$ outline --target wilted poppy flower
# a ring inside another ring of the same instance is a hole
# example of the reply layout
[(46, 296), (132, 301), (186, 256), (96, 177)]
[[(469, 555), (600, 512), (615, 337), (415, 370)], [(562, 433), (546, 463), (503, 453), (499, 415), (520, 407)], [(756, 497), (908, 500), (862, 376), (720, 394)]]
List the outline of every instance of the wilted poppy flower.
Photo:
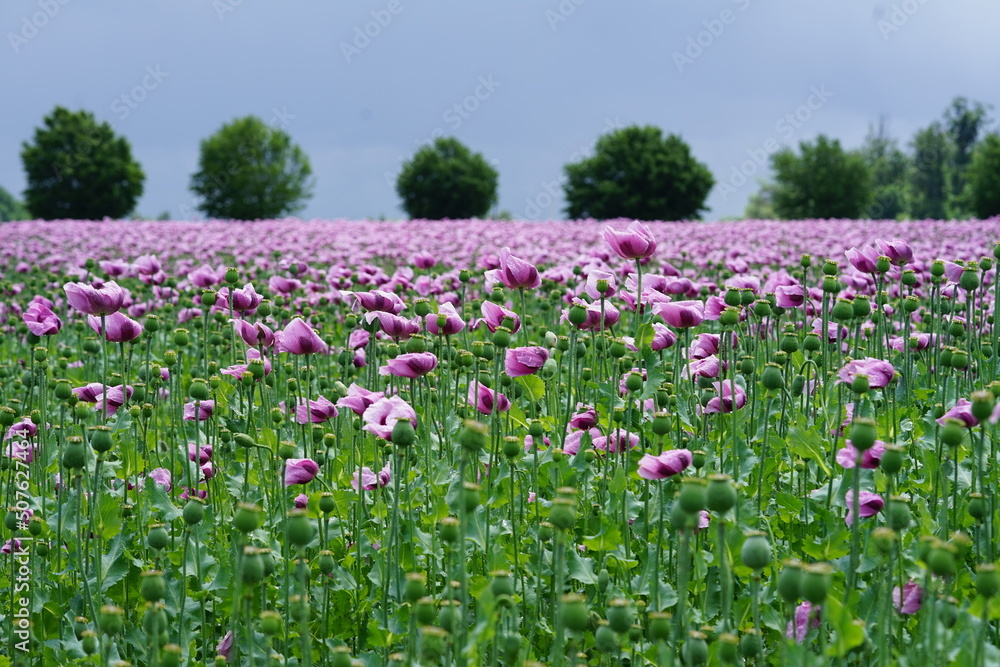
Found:
[(291, 458), (286, 460), (285, 464), (284, 483), (285, 487), (297, 484), (305, 484), (312, 480), (319, 472), (319, 467), (317, 463), (311, 459), (306, 458), (300, 459)]
[(439, 305), (438, 313), (428, 313), (425, 317), (425, 321), (426, 329), (433, 334), (438, 335), (453, 335), (458, 333), (463, 330), (466, 324), (462, 319), (456, 310), (453, 304), (446, 302)]
[(216, 647), (216, 654), (221, 655), (228, 660), (230, 656), (234, 639), (232, 631), (226, 632), (226, 634)]
[(537, 268), (526, 261), (511, 254), (509, 248), (505, 247), (499, 253), (500, 268), (487, 271), (486, 276), (494, 281), (501, 282), (509, 289), (532, 288), (539, 287), (541, 280)]
[(328, 351), (328, 346), (318, 335), (315, 330), (300, 318), (296, 317), (282, 330), (275, 334), (276, 352), (286, 352), (297, 355), (304, 355), (321, 353), (325, 355)]
[(855, 378), (859, 375), (867, 376), (870, 389), (881, 389), (888, 385), (895, 375), (895, 369), (889, 362), (869, 357), (848, 362), (838, 372), (839, 382), (849, 385), (853, 383)]
[(371, 392), (353, 382), (347, 389), (347, 395), (341, 398), (337, 402), (337, 407), (345, 407), (349, 409), (359, 416), (362, 416), (368, 407), (384, 397), (384, 392)]
[(603, 238), (619, 256), (625, 259), (643, 259), (652, 255), (655, 251), (657, 246), (650, 229), (645, 225), (635, 220), (623, 231), (617, 231), (609, 226), (605, 227), (602, 233)]
[(650, 480), (660, 480), (678, 474), (690, 466), (693, 460), (693, 454), (688, 449), (676, 449), (663, 452), (658, 456), (644, 455), (639, 461), (638, 473), (640, 477)]
[(799, 643), (803, 642), (810, 629), (820, 628), (820, 607), (814, 605), (808, 601), (804, 601), (796, 607), (794, 615), (794, 626), (792, 621), (789, 622), (786, 629), (786, 638), (793, 639)]
[(410, 420), (414, 427), (417, 426), (416, 413), (408, 403), (398, 396), (379, 398), (365, 410), (362, 416), (364, 424), (363, 429), (385, 440), (390, 441), (393, 428), (398, 420), (405, 419)]
[(299, 399), (296, 409), (296, 420), (298, 424), (318, 423), (322, 423), (338, 416), (338, 412), (335, 405), (323, 396), (319, 396), (316, 400)]
[(745, 390), (740, 384), (730, 381), (712, 382), (713, 388), (717, 391), (719, 395), (710, 399), (704, 409), (704, 413), (729, 413), (744, 407), (747, 399)]
[(0, 553), (4, 554), (19, 553), (28, 549), (23, 544), (22, 540), (15, 538), (6, 541), (0, 549)]
[[(866, 469), (873, 469), (878, 468), (883, 454), (885, 450), (885, 443), (880, 440), (876, 440), (871, 448), (864, 451), (862, 455), (861, 468)], [(855, 467), (858, 456), (858, 452), (848, 439), (845, 447), (838, 450), (836, 456), (836, 462), (846, 469), (850, 469)]]
[(653, 311), (658, 315), (669, 325), (676, 328), (692, 328), (702, 323), (705, 318), (704, 305), (701, 301), (690, 300), (684, 301), (659, 302), (653, 305)]
[[(861, 491), (859, 495), (859, 514), (861, 518), (867, 518), (875, 515), (883, 509), (884, 505), (884, 501), (879, 495), (865, 491)], [(845, 523), (849, 526), (853, 525), (853, 506), (854, 494), (853, 489), (846, 491), (845, 498), (845, 503), (848, 509), (845, 519)]]
[(55, 334), (61, 329), (62, 323), (59, 317), (54, 314), (50, 307), (36, 301), (31, 303), (22, 315), (22, 320), (32, 334), (38, 336)]
[(508, 323), (512, 333), (516, 333), (521, 328), (521, 321), (519, 316), (511, 310), (490, 301), (484, 301), (481, 306), (481, 310), (483, 317), (483, 321), (491, 332), (495, 332), (500, 326), (504, 325), (504, 320), (509, 319), (513, 324)]
[(371, 490), (388, 485), (391, 480), (391, 471), (390, 464), (388, 461), (385, 466), (377, 473), (373, 472), (369, 467), (363, 467), (360, 471), (355, 472), (351, 483), (354, 490)]
[(189, 420), (204, 421), (208, 419), (212, 416), (214, 409), (214, 400), (204, 400), (202, 401), (194, 401), (185, 403), (183, 410), (183, 420)]
[(132, 341), (143, 332), (143, 325), (119, 312), (115, 312), (105, 316), (105, 333), (101, 329), (101, 318), (94, 315), (88, 316), (88, 324), (97, 334), (103, 334), (106, 340), (110, 342), (121, 343)]
[(438, 358), (431, 352), (400, 353), (396, 358), (388, 360), (385, 366), (380, 367), (379, 371), (380, 375), (392, 375), (398, 377), (413, 379), (425, 375), (435, 369), (438, 364)]
[(492, 414), (495, 412), (504, 412), (510, 409), (511, 404), (508, 398), (503, 394), (492, 390), (479, 382), (477, 391), (477, 383), (471, 382), (468, 388), (468, 402), (480, 412), (484, 414)]
[(118, 311), (123, 305), (125, 294), (124, 290), (114, 281), (109, 281), (98, 288), (79, 282), (66, 283), (63, 287), (70, 305), (77, 310), (87, 315), (107, 315)]
[(639, 443), (639, 436), (635, 433), (631, 433), (621, 428), (613, 430), (609, 436), (601, 436), (593, 439), (593, 445), (595, 449), (609, 452), (610, 453), (620, 453), (628, 450), (637, 447)]
[(251, 323), (245, 320), (239, 319), (233, 319), (233, 324), (236, 332), (247, 345), (255, 347), (262, 346), (271, 346), (274, 341), (274, 333), (268, 326), (262, 323)]
[(921, 609), (922, 603), (922, 588), (913, 580), (909, 580), (903, 587), (901, 596), (899, 586), (895, 586), (892, 591), (892, 600), (895, 607), (899, 613), (907, 615), (912, 615), (917, 613)]
[(528, 347), (509, 348), (505, 356), (505, 371), (508, 376), (513, 377), (530, 375), (536, 373), (545, 363), (549, 357), (548, 350), (542, 347), (532, 346)]

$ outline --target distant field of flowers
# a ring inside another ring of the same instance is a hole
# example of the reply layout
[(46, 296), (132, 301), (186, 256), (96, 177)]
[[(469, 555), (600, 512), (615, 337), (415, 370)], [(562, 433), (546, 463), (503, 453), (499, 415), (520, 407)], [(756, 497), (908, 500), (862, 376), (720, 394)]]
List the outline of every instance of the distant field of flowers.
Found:
[(28, 222), (0, 224), (0, 473), (5, 506), (0, 569), (0, 665), (270, 665), (1000, 665), (1000, 545), (997, 524), (1000, 323), (995, 320), (1000, 217), (984, 221), (755, 221), (739, 223), (266, 221), (251, 223)]

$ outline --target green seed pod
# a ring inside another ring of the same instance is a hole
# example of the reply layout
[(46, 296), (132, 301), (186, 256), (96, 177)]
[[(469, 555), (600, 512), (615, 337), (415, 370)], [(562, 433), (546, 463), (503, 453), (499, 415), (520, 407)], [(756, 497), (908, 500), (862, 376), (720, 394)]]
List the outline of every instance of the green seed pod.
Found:
[(429, 625), (433, 623), (437, 615), (434, 598), (425, 596), (418, 600), (414, 608), (414, 614), (419, 625)]
[(691, 478), (685, 480), (682, 485), (679, 495), (679, 502), (681, 506), (686, 512), (694, 514), (699, 512), (706, 507), (707, 497), (707, 493), (705, 481), (700, 478)]
[(969, 493), (968, 514), (978, 521), (982, 521), (989, 513), (990, 506), (989, 499), (980, 493)]
[(485, 446), (489, 431), (487, 425), (477, 421), (467, 419), (464, 423), (457, 436), (457, 440), (462, 447), (468, 451), (474, 453), (482, 450)]
[(466, 512), (474, 512), (477, 507), (481, 504), (481, 487), (477, 484), (469, 482), (463, 482), (462, 499)]
[(324, 550), (319, 553), (318, 565), (320, 572), (325, 575), (329, 575), (335, 569), (335, 560), (331, 551), (327, 550)]
[(86, 450), (83, 443), (83, 438), (79, 436), (69, 436), (64, 447), (62, 459), (62, 466), (70, 470), (81, 470), (86, 465)]
[(855, 449), (861, 451), (865, 451), (871, 448), (874, 444), (877, 437), (877, 431), (876, 424), (873, 420), (864, 418), (855, 418), (852, 422), (850, 430), (850, 440)]
[(111, 434), (111, 428), (107, 426), (97, 426), (87, 429), (90, 433), (90, 443), (93, 450), (99, 454), (109, 451), (113, 445)]
[(835, 303), (832, 310), (832, 316), (835, 321), (842, 322), (848, 321), (854, 317), (854, 307), (851, 301), (842, 298), (838, 298)]
[(908, 502), (904, 499), (897, 496), (892, 496), (888, 501), (885, 512), (888, 526), (893, 530), (899, 532), (904, 531), (909, 525), (912, 518), (912, 514)]
[(730, 665), (734, 665), (738, 664), (739, 658), (739, 638), (730, 633), (723, 633), (718, 638), (718, 655), (723, 664)]
[(305, 546), (311, 542), (315, 532), (315, 528), (306, 511), (301, 509), (292, 510), (287, 513), (286, 534), (290, 544), (298, 546)]
[(803, 341), (803, 349), (807, 352), (813, 353), (819, 351), (821, 347), (821, 344), (818, 335), (812, 332), (807, 332)]
[(643, 387), (644, 382), (642, 376), (638, 373), (632, 372), (626, 377), (625, 384), (627, 390), (632, 393), (640, 392)]
[(977, 572), (975, 582), (976, 589), (979, 594), (985, 598), (989, 599), (997, 595), (1000, 590), (1000, 574), (994, 564), (990, 563), (988, 564), (982, 564), (977, 567)]
[(98, 616), (98, 626), (102, 633), (109, 635), (115, 635), (121, 633), (124, 627), (123, 616), (125, 611), (119, 607), (111, 605), (106, 605), (101, 607)]
[(895, 474), (901, 469), (905, 459), (905, 449), (897, 445), (887, 445), (884, 451), (879, 464), (882, 470), (888, 474)]
[(155, 550), (160, 550), (165, 549), (169, 541), (169, 536), (165, 527), (163, 524), (154, 524), (149, 527), (147, 535), (147, 543), (149, 547)]
[(829, 591), (833, 567), (827, 563), (815, 563), (802, 566), (803, 572), (801, 580), (801, 597), (815, 605), (824, 603)]
[(780, 390), (786, 385), (781, 367), (777, 364), (770, 362), (765, 365), (761, 375), (761, 382), (765, 389), (772, 391)]
[(186, 524), (192, 526), (200, 523), (204, 516), (204, 501), (196, 497), (191, 497), (185, 505), (183, 509), (183, 517)]
[(970, 291), (977, 289), (980, 285), (980, 280), (978, 272), (974, 265), (970, 264), (965, 267), (962, 272), (959, 279), (959, 285), (963, 290)]
[(758, 571), (770, 564), (772, 556), (771, 548), (765, 532), (751, 531), (745, 534), (746, 538), (741, 549), (741, 560), (743, 564), (753, 570)]
[(439, 523), (439, 535), (444, 543), (452, 544), (457, 541), (459, 537), (459, 533), (460, 523), (458, 519), (454, 517), (443, 517)]
[(158, 570), (152, 570), (142, 573), (141, 578), (140, 592), (143, 598), (148, 602), (155, 602), (160, 600), (164, 597), (166, 590), (166, 584), (163, 576), (163, 572)]
[(738, 325), (740, 318), (740, 312), (738, 308), (732, 307), (727, 307), (720, 313), (719, 320), (720, 324), (724, 327), (732, 327)]
[(719, 474), (711, 474), (709, 478), (706, 497), (706, 504), (709, 509), (719, 514), (723, 514), (735, 506), (738, 498), (736, 489), (730, 476)]
[(671, 615), (665, 612), (650, 612), (648, 615), (648, 635), (650, 640), (654, 642), (664, 642), (669, 639), (672, 631), (670, 619)]
[(753, 658), (759, 655), (763, 650), (762, 640), (757, 630), (752, 627), (744, 633), (740, 640), (740, 652), (743, 657), (748, 658)]
[(895, 531), (887, 527), (877, 527), (872, 532), (872, 541), (878, 550), (883, 556), (887, 556), (893, 553), (898, 537)]
[(941, 428), (940, 435), (942, 443), (950, 447), (957, 447), (961, 445), (964, 439), (966, 429), (963, 422), (953, 419), (947, 419), (945, 425)]
[(617, 634), (610, 628), (606, 621), (600, 621), (600, 624), (594, 634), (595, 647), (599, 652), (608, 654), (617, 653), (619, 650), (619, 642)]
[(798, 351), (799, 345), (798, 337), (793, 333), (786, 333), (782, 335), (779, 344), (779, 349), (787, 354), (793, 354)]
[(550, 512), (549, 521), (557, 528), (564, 531), (572, 530), (576, 520), (576, 503), (575, 499), (564, 497), (557, 497), (553, 502)]
[(797, 559), (788, 559), (783, 562), (783, 567), (778, 577), (777, 584), (778, 591), (782, 598), (791, 605), (799, 600), (801, 593), (802, 569), (802, 565)]
[(263, 580), (265, 573), (265, 565), (259, 549), (251, 546), (246, 546), (243, 550), (243, 555), (240, 572), (241, 580), (247, 584), (256, 584)]
[(404, 588), (404, 597), (410, 604), (414, 604), (418, 600), (426, 595), (426, 575), (416, 572), (411, 572), (406, 574)]
[(270, 637), (276, 635), (281, 630), (282, 620), (280, 614), (272, 610), (266, 610), (259, 613), (260, 628), (263, 634)]
[(685, 665), (698, 665), (705, 664), (708, 659), (708, 647), (705, 634), (697, 631), (690, 631), (682, 647), (682, 655)]
[(239, 503), (233, 519), (233, 525), (239, 532), (248, 533), (256, 529), (260, 524), (260, 519), (261, 509), (256, 505), (248, 503)]
[(940, 540), (932, 544), (926, 561), (928, 566), (935, 575), (942, 577), (950, 577), (956, 574), (956, 567), (955, 550), (954, 546)]
[(628, 631), (632, 624), (634, 616), (634, 607), (631, 601), (626, 599), (614, 599), (609, 601), (607, 611), (607, 617), (608, 623), (612, 630), (618, 634), (622, 634)]

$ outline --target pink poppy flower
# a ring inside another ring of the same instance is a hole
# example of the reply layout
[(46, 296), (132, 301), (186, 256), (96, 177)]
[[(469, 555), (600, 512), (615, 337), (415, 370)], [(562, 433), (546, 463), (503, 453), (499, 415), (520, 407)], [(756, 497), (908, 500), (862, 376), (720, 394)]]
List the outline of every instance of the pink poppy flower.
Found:
[(891, 263), (898, 266), (902, 266), (913, 261), (913, 251), (909, 244), (903, 240), (898, 238), (886, 241), (882, 240), (876, 240), (875, 244), (881, 254), (889, 258)]
[(183, 410), (183, 419), (188, 420), (205, 421), (212, 416), (214, 409), (214, 400), (204, 400), (202, 401), (192, 401), (185, 404)]
[(947, 422), (947, 420), (952, 419), (960, 421), (969, 428), (979, 425), (979, 421), (972, 413), (972, 404), (967, 398), (959, 398), (955, 405), (935, 421), (943, 427)]
[(299, 399), (296, 409), (296, 422), (300, 424), (317, 423), (322, 423), (338, 416), (338, 412), (336, 406), (323, 396), (319, 396), (316, 400)]
[(36, 336), (52, 335), (58, 332), (62, 326), (62, 322), (59, 317), (54, 314), (51, 308), (42, 303), (36, 302), (32, 302), (22, 316), (22, 320), (28, 328), (30, 332)]
[(669, 325), (675, 328), (691, 328), (697, 326), (703, 322), (705, 318), (704, 304), (700, 301), (688, 300), (690, 301), (681, 301), (661, 302), (653, 305), (653, 311), (658, 315)]
[(384, 392), (371, 392), (353, 382), (348, 388), (347, 395), (339, 399), (336, 403), (337, 407), (347, 408), (354, 412), (357, 416), (362, 416), (368, 408), (376, 402), (384, 397)]
[(188, 443), (188, 459), (192, 462), (196, 460), (201, 464), (205, 464), (211, 460), (213, 452), (213, 449), (211, 445), (203, 445), (199, 446), (194, 443)]
[[(611, 298), (617, 291), (617, 279), (615, 275), (611, 273), (597, 269), (593, 269), (587, 274), (587, 278), (584, 290), (586, 294), (596, 301), (602, 298)], [(598, 282), (603, 280), (606, 284), (604, 291), (598, 290)]]
[[(885, 450), (885, 443), (880, 440), (876, 440), (871, 448), (865, 451), (862, 456), (861, 468), (866, 469), (874, 469), (878, 468), (883, 454)], [(847, 470), (855, 467), (858, 456), (858, 452), (848, 439), (844, 448), (839, 449), (836, 455), (836, 462)]]
[(270, 347), (274, 342), (274, 332), (266, 325), (260, 322), (256, 323), (251, 323), (245, 320), (239, 319), (232, 320), (237, 335), (249, 346), (256, 347), (261, 346)]
[(532, 346), (528, 347), (509, 348), (505, 356), (505, 371), (508, 376), (513, 377), (530, 375), (536, 373), (545, 363), (549, 357), (548, 350), (542, 347)]
[(603, 238), (619, 256), (625, 259), (644, 259), (650, 257), (655, 251), (657, 246), (649, 227), (635, 220), (623, 231), (617, 231), (609, 226), (605, 227), (602, 233)]
[(776, 287), (774, 291), (775, 297), (775, 306), (788, 309), (802, 307), (805, 302), (805, 291), (802, 285), (780, 285)]
[(362, 419), (364, 423), (363, 429), (385, 440), (390, 441), (393, 428), (398, 420), (409, 419), (415, 428), (417, 424), (416, 414), (413, 408), (401, 398), (397, 396), (379, 398), (363, 412)]
[(363, 467), (360, 471), (355, 472), (351, 483), (354, 490), (371, 490), (388, 485), (391, 480), (391, 471), (390, 464), (388, 461), (385, 466), (377, 473), (373, 472), (369, 467)]
[(503, 283), (508, 289), (534, 288), (539, 287), (541, 280), (537, 268), (533, 265), (511, 254), (509, 248), (505, 247), (499, 253), (500, 268), (487, 271), (485, 276), (493, 281)]
[(299, 493), (293, 500), (293, 506), (297, 509), (306, 509), (308, 505), (308, 496), (303, 493)]
[(592, 443), (598, 438), (602, 436), (601, 430), (593, 427), (585, 430), (575, 430), (567, 433), (564, 439), (562, 449), (565, 455), (575, 456), (579, 451), (583, 435), (588, 433)]
[(382, 311), (367, 312), (364, 318), (365, 322), (369, 324), (378, 321), (380, 330), (385, 334), (396, 340), (403, 340), (407, 339), (413, 335), (419, 333), (420, 329), (419, 319), (414, 317), (413, 321), (397, 315)]
[(862, 273), (875, 273), (877, 269), (876, 265), (880, 254), (878, 249), (869, 245), (865, 245), (860, 250), (854, 246), (845, 252), (846, 256), (851, 265), (858, 271)]
[(504, 394), (497, 392), (482, 384), (478, 384), (478, 391), (476, 382), (470, 382), (468, 389), (468, 402), (480, 412), (484, 414), (492, 414), (496, 412), (504, 412), (510, 409), (511, 405), (510, 401)]
[(286, 487), (298, 484), (305, 484), (315, 478), (319, 471), (319, 467), (317, 463), (311, 459), (306, 458), (300, 459), (296, 459), (292, 458), (285, 461), (284, 484)]
[(143, 325), (119, 312), (115, 312), (105, 316), (106, 332), (101, 331), (101, 318), (94, 315), (88, 315), (88, 324), (97, 334), (103, 334), (106, 340), (110, 342), (120, 343), (132, 341), (143, 332)]
[(252, 283), (248, 283), (242, 288), (232, 289), (225, 287), (221, 288), (218, 293), (221, 298), (219, 304), (228, 306), (231, 293), (232, 299), (232, 307), (235, 312), (246, 313), (255, 311), (262, 302), (264, 298), (256, 292)]
[(623, 429), (616, 429), (607, 436), (601, 436), (593, 439), (593, 445), (595, 449), (612, 453), (620, 453), (637, 447), (639, 443), (639, 436), (635, 433), (630, 433)]
[(368, 312), (384, 312), (397, 315), (405, 308), (405, 304), (399, 296), (392, 292), (380, 290), (372, 290), (368, 292), (353, 292), (356, 302), (363, 309)]
[(812, 605), (809, 601), (804, 601), (796, 607), (794, 615), (794, 626), (792, 621), (789, 622), (786, 629), (786, 638), (793, 639), (799, 643), (803, 642), (809, 630), (820, 627), (820, 607)]
[(640, 460), (638, 466), (638, 473), (640, 477), (650, 480), (664, 479), (680, 473), (689, 467), (694, 459), (692, 453), (686, 449), (676, 449), (663, 452), (657, 456), (646, 454)]
[[(879, 495), (865, 491), (861, 491), (859, 495), (859, 514), (861, 518), (867, 518), (877, 514), (884, 508), (884, 501)], [(851, 526), (854, 520), (853, 511), (853, 505), (854, 493), (852, 488), (845, 493), (845, 503), (848, 509), (845, 519), (846, 525)]]
[(106, 315), (116, 312), (122, 307), (125, 296), (124, 290), (114, 281), (109, 281), (98, 288), (79, 282), (66, 283), (63, 287), (70, 305), (82, 313), (90, 315)]
[(568, 422), (568, 426), (575, 429), (585, 430), (595, 427), (597, 424), (597, 415), (596, 411), (592, 406), (583, 412), (573, 415)]
[(438, 358), (432, 352), (401, 353), (396, 358), (388, 360), (385, 366), (380, 367), (379, 371), (380, 375), (390, 375), (403, 378), (413, 379), (428, 374), (438, 366)]
[(848, 362), (838, 372), (839, 383), (851, 385), (857, 375), (864, 375), (868, 377), (870, 389), (881, 389), (888, 385), (895, 376), (895, 369), (889, 362), (869, 357)]
[(325, 354), (329, 351), (328, 345), (322, 340), (313, 328), (300, 318), (296, 317), (282, 330), (275, 334), (276, 352), (287, 352), (294, 355)]
[(164, 468), (155, 468), (148, 473), (148, 478), (152, 480), (157, 484), (164, 487), (166, 491), (170, 491), (172, 487), (172, 476), (170, 471)]
[(511, 310), (490, 301), (484, 301), (481, 306), (481, 311), (483, 316), (483, 320), (490, 332), (494, 332), (503, 324), (505, 319), (509, 319), (513, 324), (508, 323), (513, 334), (521, 328), (521, 321), (519, 316)]
[(719, 395), (709, 400), (708, 404), (704, 408), (705, 413), (730, 413), (734, 410), (742, 409), (745, 406), (747, 398), (745, 390), (740, 384), (729, 381), (716, 382), (712, 383), (713, 388), (717, 391)]
[(426, 329), (433, 334), (438, 335), (453, 335), (458, 333), (464, 329), (466, 325), (465, 321), (461, 318), (453, 304), (446, 302), (439, 305), (437, 313), (428, 313), (425, 317), (425, 321)]
[(671, 348), (676, 342), (676, 334), (663, 324), (655, 321), (652, 325), (654, 332), (653, 339), (651, 343), (651, 350), (656, 351)]
[(898, 612), (905, 615), (912, 615), (917, 613), (921, 609), (922, 603), (922, 588), (913, 580), (909, 580), (903, 587), (901, 596), (899, 586), (895, 586), (892, 591), (892, 600), (895, 607)]

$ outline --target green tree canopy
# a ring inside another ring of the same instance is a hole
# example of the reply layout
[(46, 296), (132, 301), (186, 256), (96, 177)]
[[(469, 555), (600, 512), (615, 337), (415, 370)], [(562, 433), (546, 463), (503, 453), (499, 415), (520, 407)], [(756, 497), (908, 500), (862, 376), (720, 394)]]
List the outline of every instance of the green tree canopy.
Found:
[(198, 207), (205, 215), (215, 218), (250, 220), (282, 217), (300, 211), (312, 194), (313, 182), (308, 157), (283, 130), (270, 127), (254, 115), (232, 120), (200, 144), (199, 171), (192, 176), (190, 190), (201, 199)]
[(947, 217), (946, 207), (948, 196), (948, 175), (952, 146), (946, 133), (939, 122), (935, 122), (916, 134), (912, 142), (913, 155), (909, 183), (908, 199), (910, 216), (916, 219), (943, 219)]
[(979, 102), (971, 101), (964, 97), (956, 97), (944, 114), (944, 127), (952, 146), (950, 157), (948, 211), (949, 215), (955, 217), (963, 217), (968, 214), (970, 205), (966, 188), (966, 172), (972, 160), (973, 153), (984, 130), (991, 122), (989, 115), (990, 107)]
[(814, 143), (800, 142), (798, 155), (788, 147), (770, 156), (776, 186), (773, 199), (775, 213), (782, 219), (838, 218), (857, 218), (865, 211), (871, 200), (871, 175), (860, 153), (845, 151), (838, 142), (820, 134)]
[(109, 123), (98, 123), (90, 112), (82, 111), (72, 112), (62, 107), (56, 107), (43, 121), (43, 127), (36, 128), (32, 142), (23, 142), (21, 155), (28, 183), (25, 193), (25, 204), (32, 217), (42, 219), (57, 219), (64, 218), (83, 219), (122, 218), (131, 213), (143, 191), (144, 174), (139, 164), (133, 159), (129, 142), (125, 138), (117, 137)]
[(402, 206), (410, 218), (429, 219), (459, 219), (484, 217), (497, 200), (498, 173), (481, 154), (473, 152), (455, 138), (437, 138), (432, 145), (423, 146), (403, 166), (396, 183), (396, 190), (402, 201)]
[(774, 182), (761, 181), (759, 191), (751, 195), (746, 206), (742, 217), (746, 220), (768, 220), (776, 218), (773, 202), (775, 187)]
[(861, 154), (872, 175), (872, 200), (863, 214), (865, 218), (878, 219), (896, 219), (905, 215), (907, 210), (906, 185), (910, 164), (908, 156), (900, 149), (896, 140), (889, 135), (887, 119), (881, 117), (877, 127), (871, 126), (861, 150)]
[(1000, 134), (991, 134), (986, 136), (974, 152), (967, 174), (971, 205), (973, 214), (980, 218), (986, 218), (1000, 214)]
[(706, 209), (705, 201), (715, 181), (709, 169), (693, 157), (689, 146), (679, 137), (672, 134), (664, 138), (661, 129), (654, 126), (630, 126), (603, 135), (597, 141), (594, 155), (564, 167), (567, 180), (565, 191), (567, 216), (574, 219), (587, 218), (608, 219), (621, 217), (642, 220), (681, 220), (698, 219)]
[(16, 221), (29, 219), (31, 217), (29, 213), (22, 203), (17, 200), (4, 188), (0, 186), (0, 222)]

